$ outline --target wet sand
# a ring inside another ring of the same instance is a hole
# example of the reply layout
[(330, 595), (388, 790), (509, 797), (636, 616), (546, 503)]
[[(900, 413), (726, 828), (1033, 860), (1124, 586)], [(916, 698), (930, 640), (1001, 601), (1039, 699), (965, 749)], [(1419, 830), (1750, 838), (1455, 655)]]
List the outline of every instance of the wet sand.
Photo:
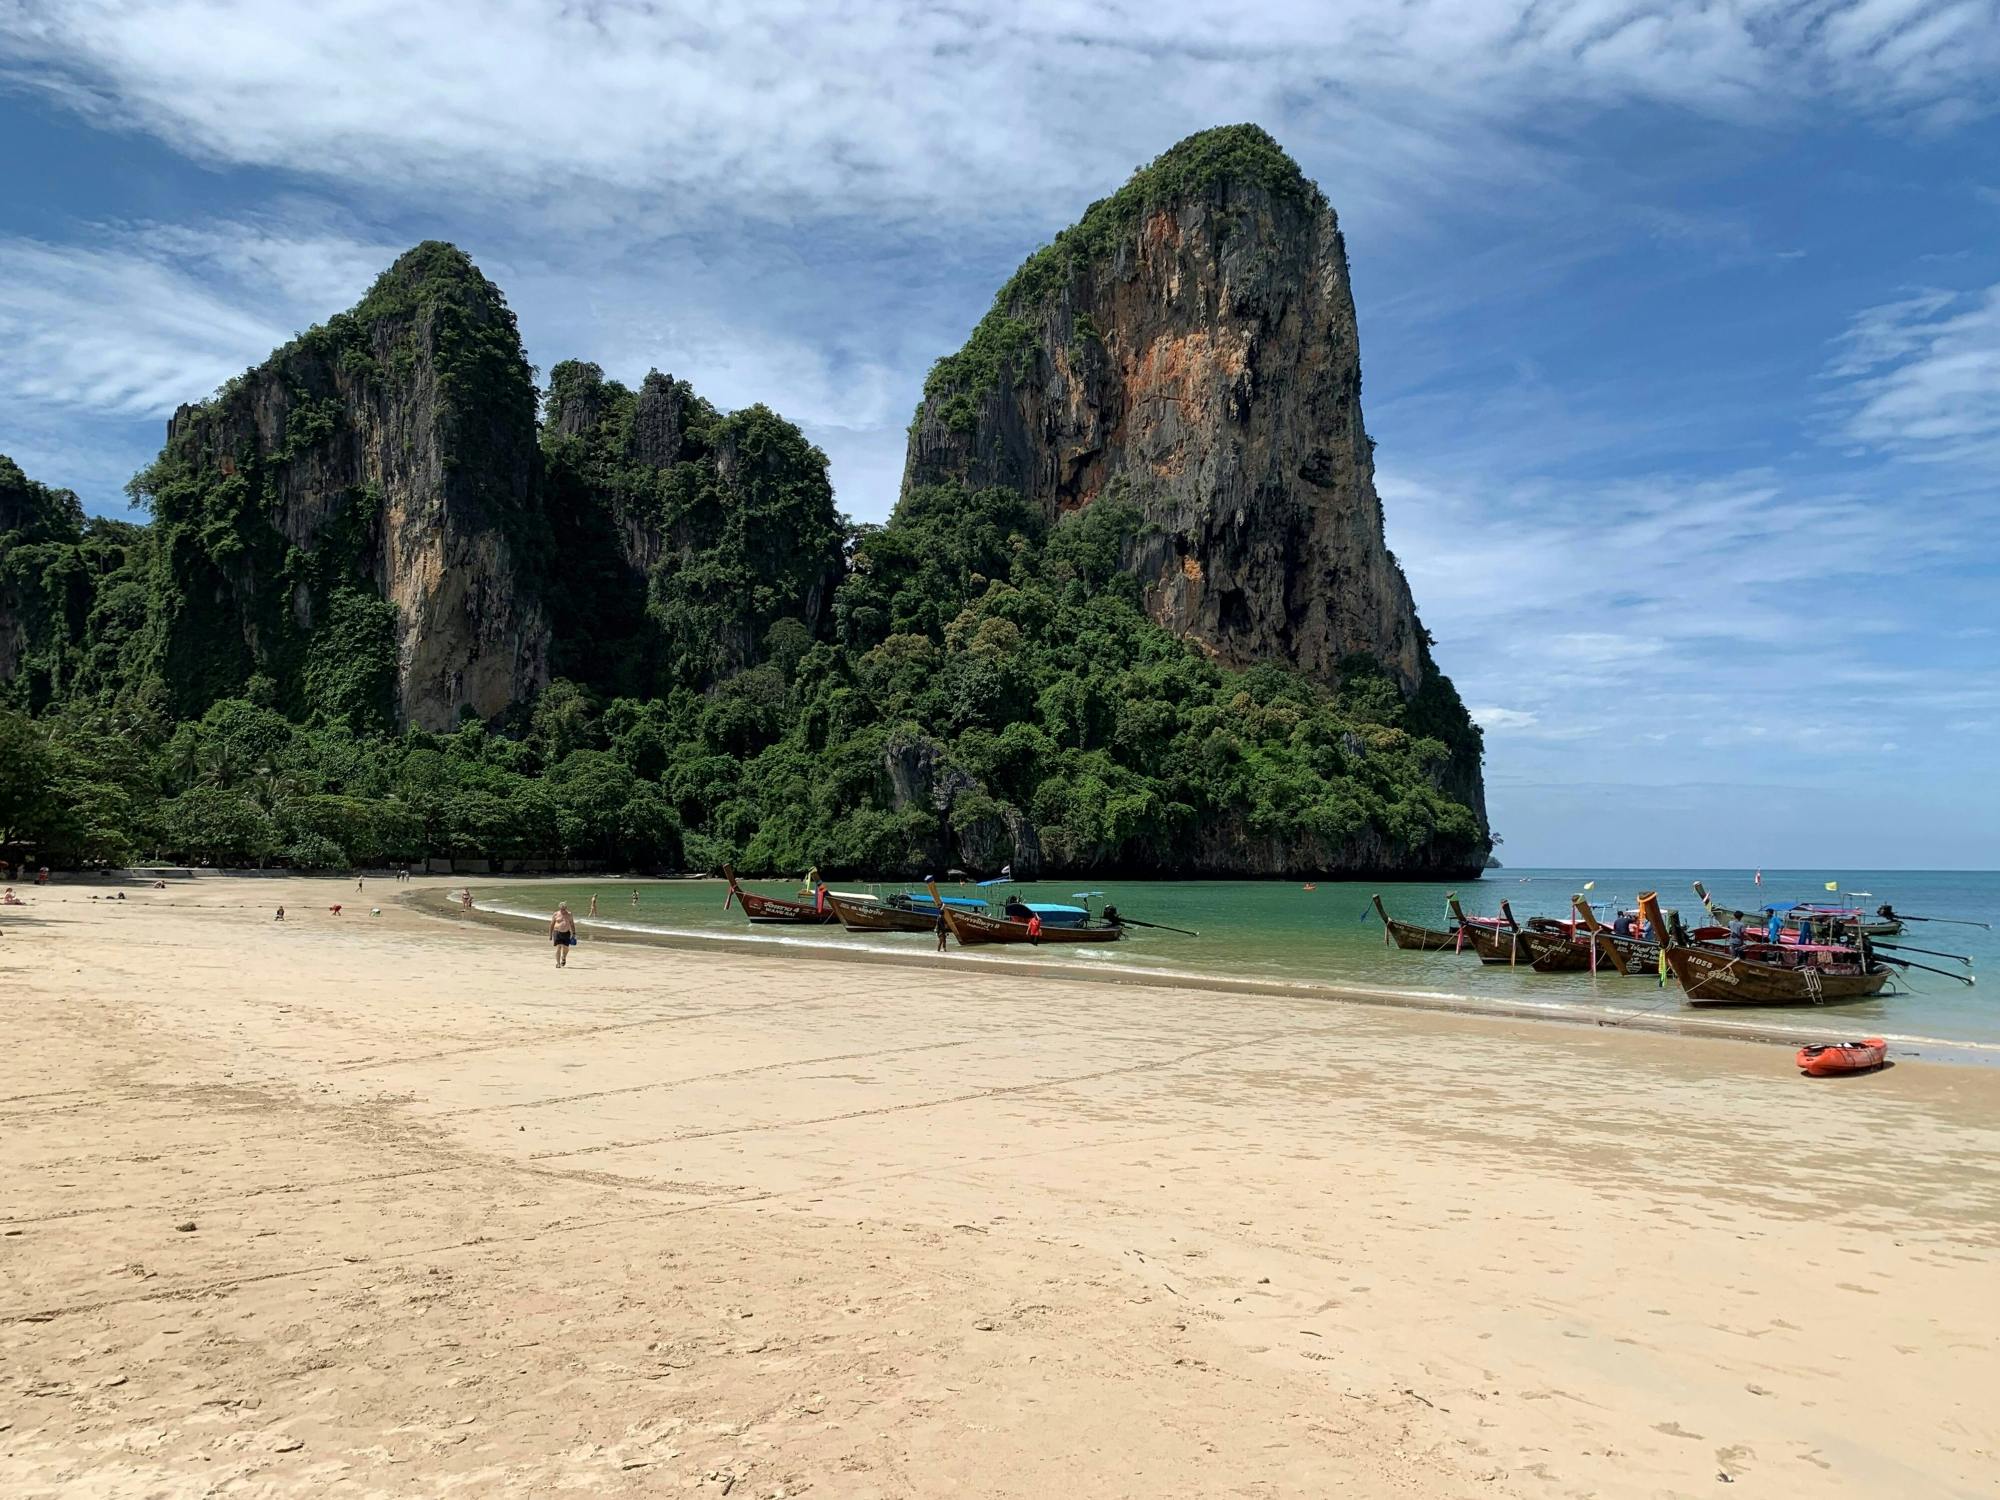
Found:
[(1867, 1079), (1803, 1081), (1783, 1048), (1242, 994), (585, 942), (564, 974), (536, 936), (415, 910), (395, 885), (209, 877), (108, 904), (59, 886), (0, 916), (0, 1490), (10, 1495), (550, 1493), (793, 1495), (1694, 1495), (1728, 1479), (1759, 1495), (1991, 1495), (2000, 1444), (2000, 1076), (1910, 1061)]

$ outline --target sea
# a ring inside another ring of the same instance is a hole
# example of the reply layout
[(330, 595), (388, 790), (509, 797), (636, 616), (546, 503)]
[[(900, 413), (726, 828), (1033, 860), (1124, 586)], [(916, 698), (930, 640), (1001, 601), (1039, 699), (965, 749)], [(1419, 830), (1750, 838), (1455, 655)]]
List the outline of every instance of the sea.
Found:
[[(1673, 984), (1606, 973), (1540, 975), (1525, 967), (1483, 966), (1469, 954), (1407, 952), (1388, 946), (1370, 898), (1379, 891), (1391, 915), (1427, 926), (1448, 927), (1446, 896), (1454, 890), (1469, 914), (1493, 914), (1505, 898), (1518, 918), (1567, 915), (1572, 893), (1586, 891), (1602, 920), (1649, 888), (1693, 925), (1703, 916), (1691, 882), (1701, 878), (1720, 905), (1749, 908), (1782, 901), (1841, 901), (1870, 911), (1887, 900), (1902, 914), (1940, 919), (1908, 922), (1898, 957), (1979, 979), (1972, 987), (1940, 974), (1906, 970), (1895, 994), (1824, 1011), (1828, 1036), (1885, 1035), (1900, 1055), (1951, 1055), (1956, 1060), (2000, 1064), (2000, 987), (1985, 987), (2000, 971), (2000, 872), (1767, 870), (1729, 871), (1506, 868), (1457, 885), (1336, 882), (1046, 880), (1009, 887), (1029, 900), (1116, 905), (1125, 917), (1162, 926), (1131, 929), (1122, 943), (1039, 948), (1037, 965), (1188, 983), (1244, 980), (1389, 991), (1420, 1001), (1578, 1018), (1666, 1017), (1702, 1030), (1756, 1032), (1760, 1022), (1810, 1029), (1818, 1014), (1688, 1007)], [(490, 911), (540, 919), (566, 899), (589, 935), (588, 899), (599, 897), (598, 927), (641, 936), (722, 938), (779, 949), (807, 947), (923, 954), (935, 946), (929, 934), (852, 934), (838, 927), (750, 927), (719, 881), (570, 879), (558, 876), (512, 885), (475, 884), (479, 905)], [(1016, 947), (965, 950), (970, 959), (1020, 962), (1024, 950)], [(796, 896), (798, 882), (752, 881), (745, 887), (771, 895)], [(909, 885), (834, 881), (833, 888), (890, 894)]]

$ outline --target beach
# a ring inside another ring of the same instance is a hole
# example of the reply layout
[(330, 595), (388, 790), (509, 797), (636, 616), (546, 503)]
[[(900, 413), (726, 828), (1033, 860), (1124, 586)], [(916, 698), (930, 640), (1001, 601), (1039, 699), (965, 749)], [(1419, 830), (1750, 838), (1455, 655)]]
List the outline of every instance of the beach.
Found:
[(1234, 992), (607, 942), (590, 932), (560, 974), (543, 936), (420, 904), (449, 883), (203, 876), (107, 903), (108, 883), (52, 885), (0, 918), (0, 1491), (12, 1496), (544, 1493), (878, 1496), (1680, 1496), (1993, 1495), (2000, 1446), (2000, 1073), (1917, 1060), (1862, 1079), (1802, 1080), (1781, 1046)]

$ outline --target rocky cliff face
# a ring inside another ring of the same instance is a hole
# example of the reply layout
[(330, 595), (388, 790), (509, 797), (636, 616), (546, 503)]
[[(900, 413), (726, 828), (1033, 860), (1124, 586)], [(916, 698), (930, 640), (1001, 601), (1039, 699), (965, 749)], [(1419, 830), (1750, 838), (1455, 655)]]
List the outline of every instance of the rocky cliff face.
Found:
[[(1054, 522), (1109, 499), (1136, 505), (1142, 520), (1121, 554), (1153, 619), (1229, 667), (1282, 662), (1336, 688), (1357, 661), (1389, 674), (1410, 704), (1414, 722), (1451, 748), (1435, 782), (1485, 821), (1479, 734), (1434, 663), (1403, 572), (1388, 551), (1361, 406), (1358, 331), (1344, 245), (1332, 207), (1263, 130), (1237, 125), (1183, 140), (1026, 263), (1005, 286), (965, 347), (934, 367), (910, 432), (903, 493), (938, 484), (1008, 488), (1034, 500)], [(1308, 849), (1216, 826), (1196, 856), (1205, 867), (1259, 871), (1396, 867), (1394, 849)]]
[(1019, 490), (1058, 516), (1116, 494), (1139, 505), (1147, 524), (1125, 561), (1143, 581), (1152, 617), (1232, 666), (1282, 660), (1335, 683), (1343, 657), (1367, 654), (1414, 692), (1425, 671), (1424, 639), (1403, 574), (1386, 550), (1361, 406), (1358, 343), (1345, 251), (1332, 209), (1261, 130), (1234, 126), (1183, 141), (1021, 269), (965, 348), (933, 371), (911, 437), (904, 488), (947, 480)]
[[(824, 455), (793, 425), (761, 405), (725, 414), (670, 375), (650, 371), (636, 391), (606, 377), (595, 364), (567, 360), (552, 369), (542, 442), (547, 509), (563, 538), (570, 595), (579, 576), (589, 580), (590, 622), (567, 620), (562, 599), (554, 601), (558, 639), (616, 639), (621, 660), (656, 662), (658, 678), (631, 682), (629, 689), (649, 696), (672, 682), (707, 688), (758, 663), (774, 625), (791, 619), (808, 639), (820, 636), (843, 565), (844, 529), (835, 508)], [(598, 682), (592, 663), (562, 661), (560, 674)]]
[[(428, 242), (397, 260), (357, 308), (308, 333), (204, 403), (175, 413), (162, 462), (145, 478), (184, 596), (167, 621), (165, 652), (198, 697), (235, 690), (246, 673), (308, 665), (334, 594), (362, 590), (393, 610), (392, 714), (401, 724), (449, 729), (465, 711), (490, 720), (546, 682), (549, 628), (527, 567), (548, 533), (534, 491), (536, 448), (534, 392), (512, 316), (497, 291), (455, 247)], [(323, 642), (322, 658), (365, 643)]]
[(72, 491), (52, 489), (28, 478), (11, 458), (0, 454), (0, 685), (11, 684), (37, 647), (47, 650), (60, 632), (63, 614), (81, 612), (70, 597), (87, 598), (87, 584), (69, 551), (84, 532), (83, 508)]

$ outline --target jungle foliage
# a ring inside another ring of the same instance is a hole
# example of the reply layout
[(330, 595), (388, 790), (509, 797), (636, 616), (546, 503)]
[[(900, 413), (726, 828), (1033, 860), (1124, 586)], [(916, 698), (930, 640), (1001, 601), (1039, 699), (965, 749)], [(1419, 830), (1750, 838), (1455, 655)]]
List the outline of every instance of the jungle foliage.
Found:
[[(884, 526), (853, 526), (835, 510), (823, 452), (765, 406), (726, 413), (658, 373), (634, 391), (580, 361), (558, 364), (539, 393), (500, 294), (451, 246), (419, 246), (362, 301), (175, 420), (164, 452), (132, 484), (151, 525), (86, 518), (73, 495), (37, 484), (0, 458), (0, 856), (70, 864), (154, 857), (333, 869), (444, 857), (603, 865), (907, 875), (946, 861), (989, 867), (1037, 855), (1048, 872), (1476, 864), (1485, 847), (1474, 813), (1447, 790), (1477, 776), (1479, 733), (1434, 668), (1409, 697), (1367, 657), (1344, 663), (1337, 690), (1275, 665), (1229, 670), (1150, 621), (1127, 559), (1143, 522), (1114, 494), (1056, 522), (1011, 490), (914, 489)], [(497, 722), (435, 733), (398, 725), (398, 615), (378, 586), (382, 495), (369, 484), (330, 487), (315, 477), (416, 392), (453, 428), (447, 484), (513, 543), (520, 588), (538, 595), (550, 624), (551, 684)], [(1246, 173), (1285, 191), (1312, 191), (1267, 137), (1234, 131), (1195, 138), (1087, 215), (1076, 235), (1142, 210), (1149, 193)]]

